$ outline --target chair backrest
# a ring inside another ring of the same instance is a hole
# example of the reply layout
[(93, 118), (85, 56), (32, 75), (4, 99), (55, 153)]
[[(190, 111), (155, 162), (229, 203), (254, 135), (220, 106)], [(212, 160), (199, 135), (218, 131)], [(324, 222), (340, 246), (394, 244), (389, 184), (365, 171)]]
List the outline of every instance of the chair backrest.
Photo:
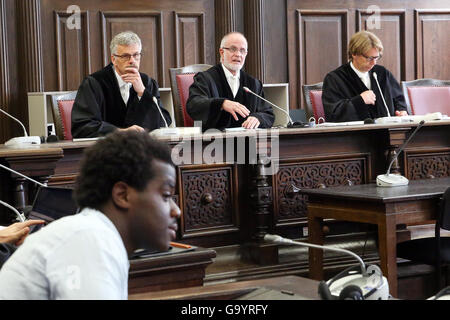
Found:
[(71, 114), (73, 105), (77, 92), (76, 90), (71, 92), (62, 94), (57, 94), (52, 96), (52, 112), (55, 126), (56, 134), (60, 140), (72, 140), (71, 127)]
[(440, 112), (443, 114), (450, 114), (450, 81), (431, 79), (416, 79), (418, 80), (406, 81), (402, 81), (402, 86), (403, 92), (407, 105), (409, 113), (415, 115), (422, 115), (434, 112)]
[(193, 82), (193, 78), (196, 73), (207, 70), (213, 66), (206, 64), (196, 64), (178, 68), (169, 68), (173, 102), (174, 104), (175, 120), (177, 127), (192, 127), (194, 123), (192, 119), (188, 114), (186, 110), (186, 103), (188, 99), (189, 95), (189, 87)]
[(307, 119), (314, 117), (317, 122), (320, 117), (325, 119), (325, 115), (322, 100), (322, 88), (323, 82), (309, 85), (303, 85), (303, 92), (306, 105), (305, 104)]

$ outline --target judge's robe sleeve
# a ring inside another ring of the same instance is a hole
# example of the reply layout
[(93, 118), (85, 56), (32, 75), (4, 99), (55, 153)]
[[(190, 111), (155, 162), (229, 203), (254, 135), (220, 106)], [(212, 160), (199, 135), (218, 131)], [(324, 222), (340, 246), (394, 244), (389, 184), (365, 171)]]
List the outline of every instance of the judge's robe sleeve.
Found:
[(349, 96), (351, 91), (347, 83), (332, 74), (328, 74), (324, 80), (322, 91), (322, 101), (324, 109), (326, 121), (331, 122), (357, 121), (366, 119), (370, 117), (367, 107), (361, 95)]
[[(138, 125), (151, 131), (158, 128), (167, 126), (166, 125), (161, 115), (162, 113), (169, 127), (172, 122), (170, 114), (163, 106), (160, 98), (160, 94), (158, 86), (155, 80), (148, 77), (146, 81), (142, 78), (145, 88), (144, 92), (140, 99), (136, 94), (130, 97), (131, 101), (128, 102), (127, 113), (124, 123), (125, 128), (134, 125)], [(161, 113), (159, 112), (158, 107), (153, 100), (153, 97), (156, 97), (159, 106), (161, 110)]]
[(102, 136), (114, 131), (117, 127), (109, 123), (102, 120), (101, 108), (105, 103), (101, 87), (95, 79), (91, 77), (87, 77), (82, 82), (78, 90), (72, 110), (72, 127), (71, 129), (73, 138), (85, 138)]
[(203, 127), (205, 129), (212, 128), (216, 128), (220, 126), (219, 123), (222, 117), (225, 115), (226, 111), (222, 110), (223, 102), (227, 99), (219, 97), (219, 91), (213, 79), (208, 79), (207, 73), (203, 72), (195, 75), (193, 84), (189, 87), (189, 97), (186, 106), (186, 111), (194, 121), (202, 121)]

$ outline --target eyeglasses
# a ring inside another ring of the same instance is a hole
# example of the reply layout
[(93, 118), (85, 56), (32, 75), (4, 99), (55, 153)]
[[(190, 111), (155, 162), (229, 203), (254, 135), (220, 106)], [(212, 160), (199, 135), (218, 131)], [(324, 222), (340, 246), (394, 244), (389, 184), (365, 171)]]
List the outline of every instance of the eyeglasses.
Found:
[(228, 47), (224, 47), (222, 48), (228, 50), (233, 54), (237, 54), (235, 53), (240, 52), (241, 55), (246, 55), (248, 51), (247, 50), (242, 48), (243, 49), (239, 49), (235, 47), (231, 47), (227, 48)]
[(132, 56), (135, 60), (139, 60), (141, 59), (142, 53), (136, 53), (132, 55), (128, 54), (119, 55), (113, 54), (116, 58), (119, 58), (125, 61), (127, 61), (131, 59)]
[(366, 62), (371, 62), (375, 61), (375, 62), (379, 61), (382, 57), (382, 55), (377, 56), (373, 57), (369, 57), (363, 54), (360, 54), (368, 61)]

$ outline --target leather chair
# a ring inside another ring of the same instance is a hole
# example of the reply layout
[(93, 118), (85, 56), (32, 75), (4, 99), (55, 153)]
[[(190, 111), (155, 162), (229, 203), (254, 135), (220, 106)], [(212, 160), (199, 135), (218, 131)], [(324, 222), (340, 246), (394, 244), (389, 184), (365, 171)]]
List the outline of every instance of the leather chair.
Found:
[(194, 122), (187, 112), (186, 107), (186, 103), (188, 99), (189, 95), (189, 87), (193, 82), (193, 78), (196, 73), (207, 70), (213, 66), (206, 64), (196, 64), (178, 68), (171, 68), (169, 69), (172, 92), (172, 96), (174, 105), (175, 120), (177, 127), (192, 127), (194, 124)]
[(314, 117), (317, 122), (321, 116), (325, 120), (325, 114), (322, 101), (322, 90), (323, 82), (314, 84), (308, 85), (302, 85), (305, 100), (306, 104), (306, 111), (307, 121), (310, 117)]
[(52, 111), (55, 127), (56, 134), (60, 140), (72, 140), (71, 127), (71, 114), (73, 105), (77, 92), (76, 90), (71, 92), (62, 94), (57, 94), (52, 96)]
[(446, 265), (450, 264), (450, 237), (441, 237), (440, 233), (441, 229), (450, 230), (450, 187), (448, 187), (440, 200), (437, 213), (434, 237), (421, 238), (407, 241), (397, 244), (397, 257), (403, 258), (412, 261), (434, 266), (436, 275), (436, 281), (439, 289), (442, 287), (441, 281), (442, 267)]
[(439, 112), (450, 115), (450, 81), (430, 79), (416, 79), (418, 80), (406, 81), (402, 81), (402, 88), (408, 108), (408, 112), (413, 115), (423, 115), (428, 113)]

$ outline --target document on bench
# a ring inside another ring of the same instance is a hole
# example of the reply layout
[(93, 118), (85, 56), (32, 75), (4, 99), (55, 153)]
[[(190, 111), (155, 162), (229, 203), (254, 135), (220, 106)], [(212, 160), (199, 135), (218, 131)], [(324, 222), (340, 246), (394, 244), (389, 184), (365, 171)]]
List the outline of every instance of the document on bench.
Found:
[(325, 127), (344, 126), (361, 125), (365, 124), (364, 123), (364, 121), (350, 121), (348, 122), (325, 122), (317, 124), (316, 125), (316, 126)]

